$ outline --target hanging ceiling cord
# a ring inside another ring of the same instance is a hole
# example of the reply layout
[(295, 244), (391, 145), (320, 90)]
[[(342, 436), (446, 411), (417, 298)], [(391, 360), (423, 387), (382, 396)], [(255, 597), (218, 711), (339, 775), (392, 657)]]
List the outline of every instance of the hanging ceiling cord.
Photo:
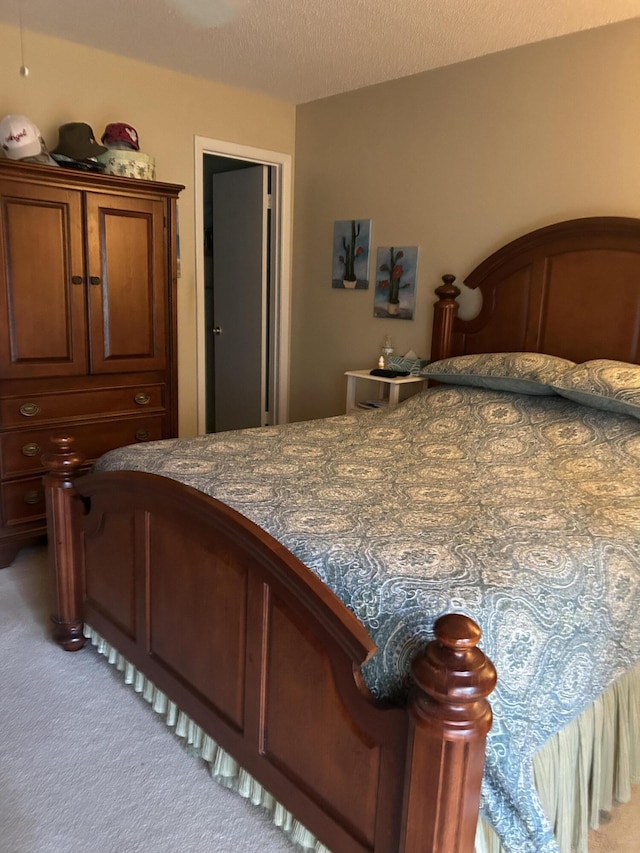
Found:
[(20, 56), (21, 58), (20, 75), (26, 78), (29, 74), (29, 68), (25, 63), (24, 38), (22, 16), (22, 4), (21, 0), (17, 2), (18, 10), (19, 30), (20, 36)]

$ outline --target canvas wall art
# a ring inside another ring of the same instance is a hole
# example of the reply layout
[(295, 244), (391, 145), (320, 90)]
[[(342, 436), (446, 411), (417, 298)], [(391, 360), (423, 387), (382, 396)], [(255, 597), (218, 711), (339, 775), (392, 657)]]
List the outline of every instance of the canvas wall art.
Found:
[(343, 289), (369, 289), (369, 272), (371, 225), (371, 220), (342, 220), (334, 222), (332, 287)]
[(418, 254), (418, 247), (379, 247), (377, 251), (376, 278), (374, 301), (374, 316), (383, 318), (406, 319), (410, 320), (414, 319)]

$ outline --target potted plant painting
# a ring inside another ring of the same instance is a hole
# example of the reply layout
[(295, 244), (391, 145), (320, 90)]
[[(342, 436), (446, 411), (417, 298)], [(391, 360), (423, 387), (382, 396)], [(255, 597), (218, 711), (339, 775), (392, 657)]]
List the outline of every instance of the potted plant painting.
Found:
[(402, 319), (413, 319), (415, 300), (415, 286), (417, 262), (417, 247), (380, 247), (378, 251), (378, 272), (374, 308), (374, 316), (381, 317), (390, 317)]
[(361, 288), (365, 290), (368, 286), (368, 271), (370, 228), (370, 221), (364, 220), (336, 221), (334, 228), (334, 263), (333, 286), (349, 289)]

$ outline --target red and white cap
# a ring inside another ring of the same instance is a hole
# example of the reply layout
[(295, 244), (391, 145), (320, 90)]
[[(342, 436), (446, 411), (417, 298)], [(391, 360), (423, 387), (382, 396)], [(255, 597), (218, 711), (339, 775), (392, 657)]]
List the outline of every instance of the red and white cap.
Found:
[(125, 123), (112, 123), (107, 125), (101, 138), (101, 142), (108, 147), (118, 143), (124, 143), (129, 147), (137, 151), (139, 150), (139, 143), (137, 131), (131, 126)]
[(7, 115), (0, 122), (0, 146), (7, 158), (16, 160), (39, 155), (43, 150), (43, 143), (39, 129), (30, 119), (22, 115)]

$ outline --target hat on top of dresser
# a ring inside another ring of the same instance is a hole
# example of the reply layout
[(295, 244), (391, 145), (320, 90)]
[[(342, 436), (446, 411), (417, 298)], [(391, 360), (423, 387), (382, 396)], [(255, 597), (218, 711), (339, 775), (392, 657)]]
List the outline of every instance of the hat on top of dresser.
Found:
[(6, 115), (0, 122), (0, 145), (6, 157), (16, 160), (36, 156), (42, 153), (44, 146), (40, 132), (36, 125), (25, 115)]
[(51, 151), (52, 155), (59, 154), (74, 160), (81, 161), (96, 157), (99, 154), (104, 153), (107, 149), (96, 142), (93, 131), (87, 123), (73, 122), (59, 126), (59, 138), (57, 147)]
[(130, 125), (126, 123), (111, 123), (106, 126), (100, 141), (110, 149), (126, 149), (139, 151), (139, 139), (137, 131)]

